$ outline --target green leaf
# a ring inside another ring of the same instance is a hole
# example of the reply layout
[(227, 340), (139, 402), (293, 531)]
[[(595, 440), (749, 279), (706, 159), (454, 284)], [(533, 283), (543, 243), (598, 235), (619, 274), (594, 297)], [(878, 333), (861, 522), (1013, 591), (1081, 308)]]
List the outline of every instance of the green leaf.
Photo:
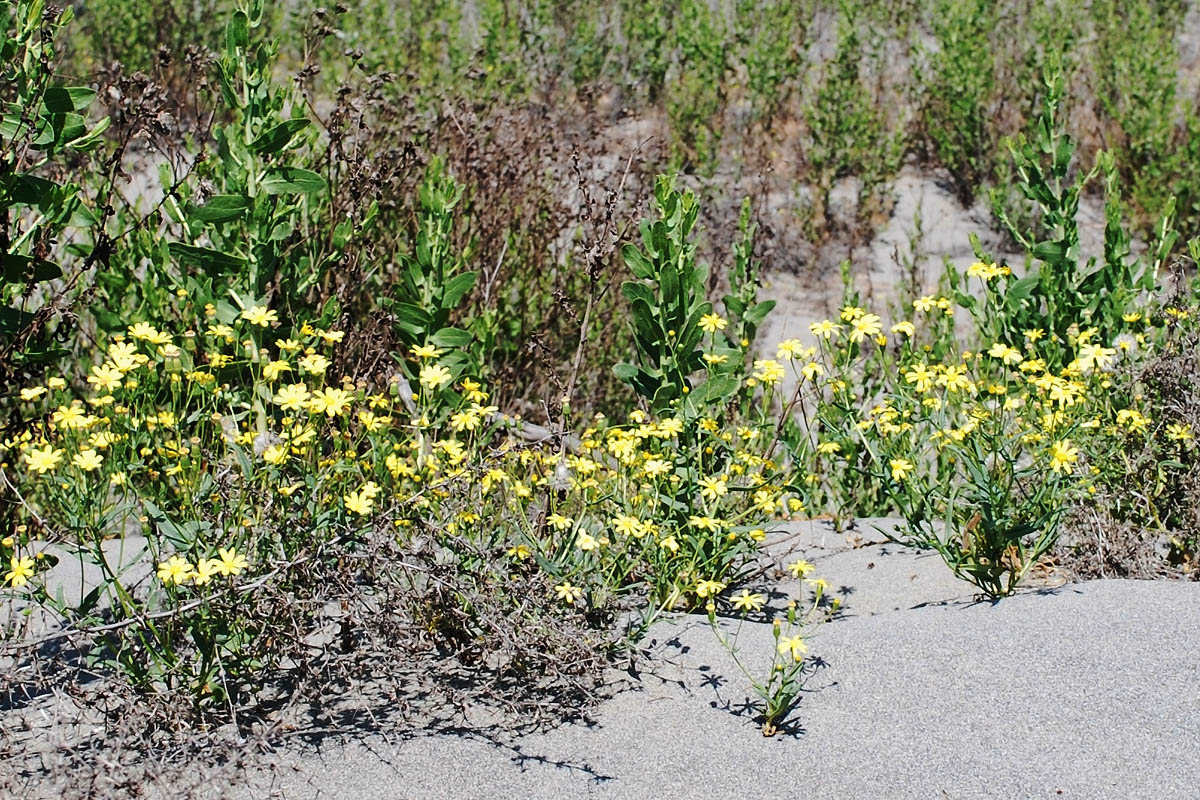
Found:
[(262, 190), (269, 195), (298, 194), (306, 194), (325, 190), (327, 185), (325, 179), (317, 173), (309, 170), (293, 167), (274, 166), (268, 169), (260, 183)]
[(392, 310), (396, 318), (396, 324), (401, 328), (416, 336), (423, 334), (432, 323), (432, 319), (426, 311), (418, 306), (408, 303), (398, 302), (393, 305)]
[(654, 272), (653, 265), (641, 252), (635, 245), (628, 243), (621, 248), (622, 258), (631, 271), (639, 278), (648, 279), (654, 277)]
[(456, 307), (464, 295), (472, 289), (477, 279), (478, 272), (471, 271), (459, 274), (447, 281), (444, 287), (442, 298), (443, 308), (450, 309)]
[(472, 334), (467, 331), (453, 327), (444, 327), (438, 331), (428, 340), (433, 344), (439, 347), (450, 348), (463, 348), (469, 346), (473, 340)]
[(269, 129), (250, 144), (250, 150), (260, 155), (270, 155), (286, 148), (299, 132), (310, 126), (311, 122), (307, 119), (300, 118), (285, 121)]
[(761, 323), (770, 311), (774, 309), (777, 301), (769, 300), (757, 304), (747, 312), (743, 318), (746, 323), (757, 325)]
[(51, 262), (21, 255), (11, 254), (0, 254), (0, 275), (5, 281), (13, 283), (23, 283), (31, 277), (34, 282), (41, 282), (56, 279), (62, 276), (62, 271), (59, 266)]
[(87, 108), (96, 96), (96, 92), (88, 87), (59, 87), (49, 87), (42, 98), (48, 112), (55, 113), (75, 112)]
[(1006, 292), (1006, 300), (1011, 303), (1019, 302), (1029, 297), (1032, 293), (1039, 283), (1039, 274), (1035, 272), (1027, 276), (1016, 281), (1009, 286)]
[(250, 205), (249, 199), (239, 195), (217, 195), (210, 198), (202, 207), (190, 206), (188, 212), (189, 218), (208, 223), (218, 223), (230, 221), (241, 217)]
[(209, 274), (215, 276), (232, 272), (243, 269), (246, 265), (245, 259), (215, 250), (171, 241), (168, 246), (169, 253), (182, 265), (199, 267)]
[(243, 10), (236, 10), (227, 24), (226, 35), (227, 46), (230, 50), (249, 47), (249, 27), (247, 15)]
[(618, 379), (627, 383), (632, 382), (639, 372), (639, 368), (633, 364), (623, 362), (613, 366), (613, 373)]

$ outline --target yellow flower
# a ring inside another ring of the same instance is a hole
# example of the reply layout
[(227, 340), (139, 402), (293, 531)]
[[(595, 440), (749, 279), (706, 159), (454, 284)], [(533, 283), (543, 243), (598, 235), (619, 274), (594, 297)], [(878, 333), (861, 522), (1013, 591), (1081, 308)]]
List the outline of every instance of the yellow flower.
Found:
[(574, 586), (569, 582), (564, 580), (563, 582), (553, 587), (558, 598), (568, 605), (573, 605), (581, 600), (583, 595), (582, 590), (578, 587)]
[(803, 377), (811, 382), (813, 382), (825, 372), (824, 368), (819, 362), (810, 362), (800, 369)]
[(914, 384), (917, 392), (924, 392), (932, 388), (936, 376), (935, 372), (931, 370), (923, 363), (917, 363), (911, 367), (909, 371), (905, 373), (905, 379), (907, 383)]
[(479, 427), (481, 420), (479, 413), (475, 410), (469, 410), (461, 412), (457, 412), (452, 415), (450, 421), (452, 429), (457, 432), (468, 431), (474, 431)]
[(716, 365), (724, 363), (728, 360), (728, 356), (724, 354), (705, 353), (702, 357), (705, 362), (710, 365)]
[(28, 578), (34, 575), (35, 571), (35, 561), (33, 558), (25, 557), (18, 558), (15, 554), (10, 557), (10, 565), (11, 569), (4, 576), (6, 581), (14, 588), (20, 588), (28, 583)]
[(714, 597), (718, 594), (725, 588), (726, 584), (722, 582), (713, 580), (699, 580), (696, 585), (695, 592), (698, 597), (703, 598), (712, 596)]
[(813, 587), (817, 593), (823, 593), (829, 589), (830, 585), (827, 580), (820, 578), (813, 579), (808, 579), (806, 582)]
[(1178, 424), (1168, 424), (1165, 431), (1166, 438), (1176, 441), (1188, 441), (1194, 438), (1190, 425), (1184, 423)]
[(20, 390), (20, 396), (23, 401), (31, 401), (36, 399), (47, 392), (46, 388), (39, 385), (38, 387), (24, 388)]
[(804, 351), (804, 348), (799, 340), (794, 339), (788, 339), (778, 344), (776, 358), (780, 359), (787, 358), (800, 358)]
[(145, 322), (140, 322), (128, 328), (129, 336), (135, 339), (143, 340), (155, 344), (166, 344), (170, 342), (170, 338), (167, 334), (159, 332), (155, 327)]
[(777, 361), (769, 359), (754, 360), (754, 367), (756, 371), (754, 377), (767, 385), (772, 385), (784, 377), (784, 369)]
[(225, 576), (236, 575), (248, 567), (248, 562), (245, 556), (237, 553), (234, 548), (218, 548), (218, 554), (219, 558), (216, 566), (218, 571)]
[(993, 344), (988, 351), (988, 355), (994, 358), (1000, 359), (1005, 365), (1018, 364), (1023, 358), (1021, 354), (1017, 349), (999, 342)]
[(195, 572), (192, 576), (194, 585), (203, 585), (209, 583), (214, 575), (218, 573), (220, 561), (216, 559), (200, 559), (196, 564)]
[(868, 337), (873, 337), (877, 335), (881, 332), (882, 328), (881, 318), (877, 315), (873, 314), (865, 314), (853, 320), (852, 329), (848, 337), (851, 342), (859, 342)]
[(66, 388), (66, 381), (62, 378), (57, 376), (53, 376), (47, 379), (47, 387), (51, 390), (60, 390)]
[(937, 298), (933, 295), (926, 295), (914, 300), (912, 304), (914, 309), (921, 312), (929, 312), (937, 306)]
[(715, 500), (727, 494), (728, 490), (726, 479), (722, 477), (718, 478), (702, 478), (700, 482), (701, 484), (701, 495), (704, 499)]
[(415, 358), (422, 359), (428, 359), (437, 358), (443, 351), (431, 345), (415, 345), (410, 348), (410, 351)]
[(268, 327), (273, 323), (278, 321), (278, 317), (275, 311), (262, 306), (254, 306), (249, 309), (244, 310), (241, 314), (241, 318), (252, 324), (262, 327)]
[(903, 481), (913, 469), (914, 465), (912, 462), (902, 458), (890, 459), (889, 464), (892, 479), (898, 482)]
[(72, 462), (75, 466), (86, 472), (90, 472), (100, 468), (103, 462), (103, 458), (93, 449), (84, 449), (73, 457)]
[(718, 315), (710, 313), (701, 317), (699, 324), (702, 329), (708, 333), (712, 334), (718, 331), (723, 331), (727, 326), (727, 321)]
[(915, 325), (909, 321), (901, 321), (891, 326), (890, 330), (892, 334), (904, 335), (912, 338), (915, 334)]
[(797, 662), (801, 661), (807, 652), (807, 647), (801, 636), (797, 635), (795, 636), (783, 636), (779, 638), (777, 645), (778, 652), (786, 655), (790, 655), (793, 660)]
[(60, 463), (63, 453), (62, 449), (56, 449), (51, 445), (46, 445), (43, 449), (31, 448), (24, 454), (24, 459), (31, 470), (41, 474), (52, 470)]
[(693, 527), (712, 532), (718, 532), (721, 524), (718, 520), (707, 516), (689, 515), (688, 524)]
[(1035, 342), (1041, 339), (1045, 336), (1045, 331), (1039, 328), (1037, 329), (1030, 329), (1023, 331), (1023, 335), (1030, 343)]
[(262, 454), (263, 460), (272, 465), (279, 465), (286, 461), (289, 455), (289, 451), (288, 447), (278, 444), (273, 444), (265, 449)]
[(192, 575), (192, 568), (190, 562), (178, 555), (172, 555), (169, 560), (158, 564), (157, 576), (164, 584), (181, 584), (187, 581)]
[(101, 366), (91, 366), (92, 374), (88, 376), (87, 382), (95, 386), (102, 391), (113, 391), (120, 387), (124, 376), (121, 370), (111, 363), (106, 363)]
[(955, 366), (949, 366), (938, 376), (937, 381), (938, 384), (945, 387), (949, 392), (955, 392), (960, 390), (973, 391), (975, 386), (966, 376), (967, 368), (964, 364)]
[(1078, 459), (1078, 448), (1072, 446), (1070, 440), (1061, 440), (1054, 442), (1052, 448), (1051, 469), (1057, 472), (1066, 473), (1070, 471), (1070, 465), (1074, 464)]
[(421, 368), (419, 375), (419, 381), (421, 386), (431, 391), (436, 390), (448, 383), (452, 380), (452, 376), (449, 370), (438, 363), (437, 365), (427, 365)]
[(281, 374), (292, 371), (291, 365), (287, 362), (282, 360), (274, 360), (267, 363), (263, 369), (263, 376), (266, 381), (273, 382), (278, 379)]
[(837, 336), (841, 331), (841, 326), (829, 320), (824, 320), (819, 322), (811, 323), (809, 328), (812, 333), (817, 336), (828, 340)]
[(311, 413), (318, 414), (324, 413), (330, 418), (343, 414), (350, 405), (354, 396), (345, 390), (334, 388), (323, 389), (312, 392), (312, 396), (308, 403), (308, 408)]
[(506, 552), (508, 556), (519, 560), (527, 558), (531, 555), (532, 552), (528, 545), (522, 543), (509, 548)]
[(317, 331), (317, 335), (325, 342), (331, 344), (339, 343), (344, 340), (345, 333), (344, 331), (334, 330), (324, 330), (320, 331)]
[(740, 594), (733, 598), (733, 608), (745, 611), (759, 611), (764, 607), (766, 599), (764, 595), (756, 593), (752, 594), (745, 589), (743, 589)]
[(581, 532), (578, 537), (576, 543), (577, 547), (585, 552), (595, 550), (598, 545), (597, 540), (592, 536), (585, 532)]
[(620, 515), (610, 520), (610, 524), (617, 533), (638, 538), (645, 534), (641, 522), (638, 518), (627, 515)]
[(1117, 424), (1135, 433), (1143, 431), (1150, 425), (1150, 419), (1136, 410), (1130, 409), (1123, 409), (1118, 411), (1116, 419)]
[(787, 571), (791, 573), (794, 578), (802, 578), (808, 574), (814, 569), (814, 565), (805, 560), (801, 559), (789, 563), (786, 567)]
[(569, 529), (575, 524), (572, 518), (556, 513), (552, 513), (547, 519), (549, 525), (559, 531), (564, 531)]
[(272, 402), (286, 410), (295, 411), (303, 410), (307, 407), (311, 395), (305, 385), (301, 383), (296, 383), (281, 388), (272, 398)]
[(644, 473), (650, 477), (657, 477), (665, 474), (671, 470), (671, 463), (660, 459), (650, 459), (644, 464), (643, 469)]
[(860, 318), (866, 313), (865, 309), (855, 306), (845, 306), (840, 313), (840, 318), (846, 322), (852, 322)]
[(327, 358), (320, 354), (310, 353), (300, 359), (298, 363), (301, 370), (303, 372), (315, 375), (323, 375), (329, 367), (331, 363)]

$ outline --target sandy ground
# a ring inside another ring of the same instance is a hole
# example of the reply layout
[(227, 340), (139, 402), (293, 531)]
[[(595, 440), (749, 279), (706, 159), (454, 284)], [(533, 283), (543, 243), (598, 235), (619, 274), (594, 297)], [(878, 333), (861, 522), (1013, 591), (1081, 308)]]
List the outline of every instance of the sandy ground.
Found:
[[(653, 657), (637, 677), (619, 676), (626, 688), (602, 705), (591, 724), (570, 724), (542, 734), (508, 738), (483, 731), (366, 738), (280, 753), (271, 770), (231, 796), (335, 799), (495, 797), (717, 798), (815, 796), (842, 798), (1142, 798), (1195, 797), (1200, 735), (1200, 672), (1195, 655), (1200, 644), (1200, 584), (1106, 581), (1064, 585), (1052, 580), (996, 604), (976, 601), (936, 558), (884, 543), (867, 520), (857, 530), (855, 547), (820, 523), (798, 525), (772, 547), (779, 564), (803, 553), (845, 600), (845, 613), (819, 630), (809, 643), (818, 667), (808, 681), (788, 733), (765, 739), (758, 729), (747, 683), (700, 616), (656, 625), (646, 643)], [(737, 647), (751, 664), (767, 660), (773, 643), (767, 623), (745, 623)], [(776, 586), (770, 604), (779, 608), (802, 588), (785, 580)]]

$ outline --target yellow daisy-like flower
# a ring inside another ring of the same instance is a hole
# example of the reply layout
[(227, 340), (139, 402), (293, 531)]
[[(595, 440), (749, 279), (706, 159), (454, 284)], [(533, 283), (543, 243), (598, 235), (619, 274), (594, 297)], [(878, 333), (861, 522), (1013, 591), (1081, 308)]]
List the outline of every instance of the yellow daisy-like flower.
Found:
[(754, 360), (754, 367), (756, 371), (754, 374), (754, 378), (769, 386), (777, 382), (783, 378), (785, 372), (783, 367), (777, 361), (769, 359)]
[(794, 338), (782, 341), (778, 344), (776, 358), (781, 359), (787, 358), (792, 359), (802, 357), (805, 349), (799, 340)]
[(322, 355), (314, 353), (310, 353), (300, 359), (298, 363), (301, 371), (305, 373), (316, 375), (324, 375), (331, 363), (327, 358)]
[(413, 356), (419, 359), (429, 359), (436, 358), (442, 354), (442, 350), (432, 345), (414, 345), (409, 349)]
[(169, 560), (158, 564), (157, 576), (163, 583), (179, 585), (187, 581), (192, 575), (192, 566), (187, 560), (178, 555), (172, 555)]
[(1181, 442), (1192, 440), (1194, 436), (1190, 426), (1185, 423), (1175, 423), (1166, 425), (1165, 434), (1168, 439)]
[(100, 468), (103, 462), (103, 457), (98, 454), (96, 450), (92, 449), (83, 449), (72, 458), (72, 464), (86, 472), (90, 472)]
[(42, 474), (53, 470), (61, 461), (63, 454), (62, 449), (56, 449), (51, 445), (47, 445), (43, 448), (30, 448), (23, 457), (30, 470)]
[(899, 482), (904, 480), (914, 468), (914, 464), (910, 461), (902, 458), (898, 458), (889, 460), (891, 476), (895, 481)]
[(273, 382), (279, 378), (283, 373), (292, 371), (291, 365), (287, 362), (283, 360), (274, 360), (267, 363), (263, 369), (263, 378), (269, 382)]
[(342, 414), (346, 412), (353, 400), (353, 395), (345, 390), (336, 388), (326, 388), (328, 389), (314, 391), (308, 402), (308, 408), (311, 413), (318, 414), (324, 414), (331, 418)]
[(248, 560), (244, 555), (238, 554), (234, 548), (218, 548), (217, 570), (224, 576), (237, 575), (248, 567)]
[(791, 573), (797, 579), (802, 578), (811, 572), (815, 568), (813, 564), (803, 559), (799, 559), (790, 563), (786, 566), (787, 571)]
[(40, 386), (35, 387), (25, 388), (20, 390), (20, 396), (22, 400), (28, 402), (36, 399), (47, 392), (47, 388)]
[(569, 605), (573, 605), (582, 600), (583, 594), (581, 588), (572, 585), (569, 581), (564, 581), (554, 587), (555, 595), (565, 603)]
[(731, 600), (735, 609), (746, 611), (759, 611), (764, 607), (766, 599), (764, 595), (757, 593), (751, 593), (747, 590), (743, 589), (740, 594), (736, 596)]
[(452, 376), (449, 370), (445, 367), (439, 364), (422, 366), (419, 375), (419, 382), (422, 387), (430, 391), (437, 390), (452, 380)]
[(882, 327), (882, 323), (881, 318), (877, 315), (868, 313), (854, 319), (852, 323), (852, 329), (849, 335), (850, 342), (859, 342), (868, 337), (874, 337), (881, 333)]
[(890, 331), (892, 334), (902, 335), (912, 338), (915, 334), (915, 325), (909, 321), (901, 321), (891, 326)]
[(557, 513), (553, 513), (548, 516), (547, 521), (550, 526), (559, 531), (564, 531), (570, 529), (574, 524), (574, 520), (570, 517), (565, 516)]
[(1052, 446), (1050, 468), (1056, 472), (1065, 473), (1069, 472), (1072, 464), (1076, 463), (1078, 459), (1078, 448), (1074, 447), (1069, 440), (1060, 440), (1055, 442)]
[(263, 327), (268, 327), (273, 323), (278, 322), (278, 317), (276, 312), (263, 306), (254, 306), (243, 311), (240, 316), (245, 320), (251, 324)]
[(272, 402), (286, 410), (293, 411), (299, 411), (307, 408), (311, 395), (306, 386), (301, 383), (295, 383), (281, 388), (272, 398)]
[(19, 557), (14, 554), (10, 559), (10, 569), (4, 576), (5, 580), (14, 588), (20, 588), (28, 583), (28, 579), (34, 575), (35, 571), (35, 559), (27, 557)]
[(837, 336), (842, 330), (841, 326), (829, 320), (824, 320), (819, 322), (811, 323), (809, 328), (812, 333), (817, 336), (828, 340)]
[(711, 334), (719, 331), (723, 331), (727, 326), (727, 321), (718, 315), (711, 313), (702, 316), (699, 325), (706, 332)]
[(99, 366), (94, 365), (91, 369), (92, 374), (88, 376), (87, 382), (95, 386), (102, 391), (113, 391), (120, 387), (124, 378), (123, 372), (110, 362)]
[(192, 576), (193, 583), (198, 586), (208, 584), (214, 575), (218, 574), (220, 561), (216, 559), (202, 559), (197, 562), (195, 570)]
[(714, 597), (718, 594), (725, 588), (726, 584), (722, 582), (713, 580), (699, 580), (696, 585), (695, 590), (696, 595), (701, 598), (710, 597)]
[(807, 646), (800, 635), (793, 636), (783, 636), (779, 638), (777, 645), (778, 652), (785, 655), (789, 655), (796, 662), (802, 661), (808, 650)]

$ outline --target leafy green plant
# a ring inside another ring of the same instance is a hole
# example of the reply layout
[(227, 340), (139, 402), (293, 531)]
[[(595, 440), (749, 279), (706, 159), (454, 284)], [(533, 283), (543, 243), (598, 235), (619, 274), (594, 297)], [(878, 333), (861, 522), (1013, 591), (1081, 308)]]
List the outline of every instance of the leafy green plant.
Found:
[[(747, 666), (739, 655), (737, 643), (747, 612), (761, 610), (766, 599), (763, 595), (749, 593), (746, 589), (731, 599), (734, 608), (743, 612), (737, 628), (729, 636), (723, 632), (717, 619), (715, 604), (710, 603), (707, 608), (709, 623), (717, 640), (730, 655), (761, 702), (762, 736), (773, 737), (783, 730), (785, 721), (794, 708), (806, 679), (811, 672), (812, 662), (804, 660), (808, 650), (805, 639), (839, 607), (838, 599), (824, 608), (821, 603), (826, 583), (818, 578), (810, 581), (814, 588), (812, 602), (802, 614), (798, 611), (796, 601), (789, 601), (784, 619), (775, 618), (772, 623), (773, 648), (771, 661), (764, 678)], [(796, 562), (806, 568), (807, 562)]]
[[(1149, 264), (1130, 258), (1129, 236), (1124, 229), (1114, 158), (1103, 151), (1090, 171), (1072, 176), (1073, 141), (1063, 129), (1059, 115), (1063, 89), (1062, 71), (1052, 64), (1044, 74), (1045, 97), (1033, 141), (1020, 135), (1009, 145), (1020, 192), (1037, 208), (1037, 226), (1021, 230), (1002, 207), (995, 209), (1002, 224), (1028, 254), (1029, 273), (1021, 277), (1002, 269), (1001, 282), (995, 286), (996, 305), (979, 321), (989, 333), (1008, 343), (1021, 342), (1025, 331), (1042, 328), (1053, 342), (1068, 343), (1070, 330), (1096, 325), (1102, 341), (1110, 341), (1120, 327), (1122, 315), (1138, 294), (1152, 289), (1177, 237), (1171, 226), (1172, 203), (1168, 206), (1158, 228)], [(1101, 172), (1105, 175), (1107, 195), (1104, 257), (1098, 265), (1094, 258), (1083, 264), (1080, 253), (1078, 216), (1080, 196), (1088, 182)], [(958, 275), (951, 270), (951, 280), (958, 302), (979, 316), (978, 302), (959, 290)], [(992, 261), (976, 243), (977, 254), (985, 261)], [(1054, 364), (1062, 356), (1054, 354)]]
[(984, 0), (941, 0), (931, 14), (936, 49), (921, 48), (915, 77), (921, 105), (919, 117), (924, 134), (932, 143), (935, 156), (949, 172), (960, 200), (968, 206), (977, 188), (991, 177), (994, 151), (990, 121), (994, 95), (996, 90), (992, 40), (997, 23), (995, 4)]
[(462, 200), (464, 187), (448, 174), (443, 160), (435, 159), (428, 167), (425, 178), (418, 190), (420, 207), (413, 252), (399, 256), (399, 269), (392, 297), (385, 300), (384, 305), (394, 316), (398, 341), (410, 350), (418, 346), (453, 350), (442, 363), (457, 378), (464, 370), (479, 371), (479, 358), (467, 356), (467, 350), (475, 340), (471, 332), (451, 325), (451, 317), (475, 284), (478, 273), (464, 269), (464, 254), (454, 252), (453, 231), (456, 213)]
[(813, 195), (810, 202), (810, 222), (817, 236), (827, 232), (833, 220), (829, 208), (830, 196), (836, 182), (849, 176), (860, 178), (857, 214), (860, 220), (868, 219), (873, 209), (881, 200), (883, 189), (899, 167), (904, 147), (904, 137), (901, 129), (889, 132), (888, 125), (864, 79), (862, 67), (865, 57), (852, 5), (843, 3), (839, 26), (838, 48), (834, 59), (827, 65), (813, 101), (805, 110), (808, 133), (805, 157), (812, 170)]
[[(109, 123), (107, 116), (94, 124), (86, 117), (97, 93), (89, 87), (60, 85), (55, 75), (58, 41), (73, 15), (70, 9), (60, 12), (46, 7), (43, 0), (23, 0), (0, 7), (0, 98), (4, 105), (0, 117), (0, 377), (13, 368), (44, 362), (64, 352), (52, 342), (53, 320), (57, 315), (49, 298), (57, 291), (54, 282), (64, 277), (64, 268), (55, 261), (60, 256), (83, 256), (78, 272), (106, 260), (108, 250), (93, 203), (105, 204), (105, 192), (90, 197), (80, 183), (62, 179), (65, 166), (96, 150)], [(60, 236), (78, 237), (67, 247), (61, 247)]]
[(616, 375), (635, 389), (655, 410), (666, 409), (687, 397), (688, 407), (697, 410), (703, 403), (718, 402), (737, 390), (737, 379), (720, 374), (695, 387), (692, 376), (706, 369), (700, 344), (705, 332), (702, 321), (714, 308), (704, 297), (705, 269), (696, 263), (695, 244), (689, 239), (700, 209), (692, 192), (676, 190), (672, 178), (659, 176), (654, 189), (659, 219), (641, 222), (642, 249), (631, 243), (622, 248), (623, 259), (638, 280), (622, 283), (622, 294), (628, 300), (639, 364), (623, 363), (613, 368)]

